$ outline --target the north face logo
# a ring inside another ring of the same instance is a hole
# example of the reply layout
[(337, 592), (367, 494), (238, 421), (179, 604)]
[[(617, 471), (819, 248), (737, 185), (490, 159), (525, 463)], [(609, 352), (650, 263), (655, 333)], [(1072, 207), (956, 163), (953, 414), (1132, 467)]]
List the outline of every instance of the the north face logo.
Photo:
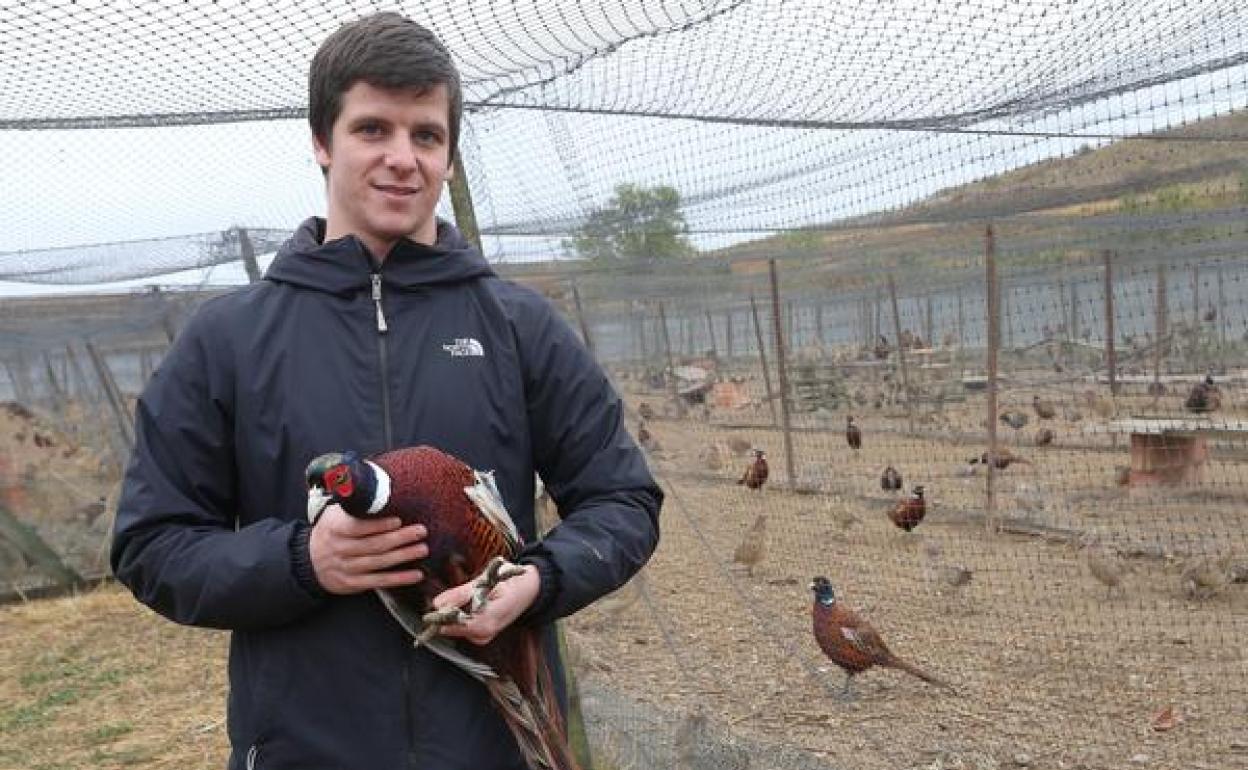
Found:
[(453, 357), (466, 356), (484, 356), (484, 351), (483, 347), (479, 341), (473, 338), (456, 338), (452, 344), (445, 344), (441, 347)]

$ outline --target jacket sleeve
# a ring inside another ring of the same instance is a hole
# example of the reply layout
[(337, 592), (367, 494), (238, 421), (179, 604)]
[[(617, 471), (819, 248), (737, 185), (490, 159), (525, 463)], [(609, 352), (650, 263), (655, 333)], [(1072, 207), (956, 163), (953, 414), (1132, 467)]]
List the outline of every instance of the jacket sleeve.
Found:
[(232, 399), (234, 374), (228, 334), (216, 303), (208, 303), (191, 321), (165, 357), (138, 401), (135, 420), (135, 447), (124, 478), (112, 542), (111, 563), (114, 574), (144, 604), (178, 623), (235, 630), (270, 627), (287, 623), (318, 604), (322, 598), (308, 560), (306, 523), (270, 517), (236, 529), (236, 473)]
[(517, 330), (525, 379), (526, 397), (535, 464), (563, 519), (541, 540), (527, 547), (518, 561), (535, 564), (542, 578), (542, 592), (523, 620), (538, 623), (569, 615), (627, 582), (651, 556), (659, 540), (659, 514), (663, 498), (636, 443), (625, 429), (623, 404), (605, 374), (568, 325), (541, 298), (534, 298), (538, 308), (530, 307), (529, 323)]

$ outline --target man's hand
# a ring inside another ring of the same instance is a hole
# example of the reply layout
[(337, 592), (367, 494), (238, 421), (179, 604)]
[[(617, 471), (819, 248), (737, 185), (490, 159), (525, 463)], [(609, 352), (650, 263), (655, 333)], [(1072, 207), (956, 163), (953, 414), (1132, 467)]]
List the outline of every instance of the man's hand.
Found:
[[(442, 636), (462, 638), (476, 645), (488, 644), (531, 606), (540, 592), (540, 578), (537, 568), (532, 565), (519, 565), (525, 572), (499, 583), (489, 595), (486, 606), (464, 623), (443, 625), (440, 630)], [(469, 582), (444, 591), (432, 600), (436, 610), (451, 607), (464, 607), (471, 599), (474, 588), (473, 582)]]
[(395, 517), (372, 520), (359, 519), (348, 514), (336, 503), (327, 507), (313, 528), (309, 540), (309, 552), (315, 574), (322, 587), (331, 594), (353, 594), (373, 589), (415, 584), (423, 579), (423, 573), (416, 569), (385, 571), (389, 568), (426, 557), (429, 549), (424, 542), (427, 532), (423, 525), (400, 526), (400, 520)]

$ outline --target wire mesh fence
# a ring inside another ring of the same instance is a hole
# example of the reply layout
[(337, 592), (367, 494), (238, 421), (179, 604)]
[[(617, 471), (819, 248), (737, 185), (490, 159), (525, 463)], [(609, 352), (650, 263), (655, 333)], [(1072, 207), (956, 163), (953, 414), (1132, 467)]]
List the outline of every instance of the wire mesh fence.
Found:
[[(655, 2), (576, 5), (482, 2), (401, 6), (445, 39), (464, 74), (466, 116), (461, 149), (485, 251), (503, 274), (545, 293), (589, 344), (624, 396), (629, 423), (667, 492), (661, 547), (638, 579), (564, 623), (595, 768), (1248, 768), (1248, 412), (1248, 173), (1241, 152), (1248, 137), (1248, 16), (1237, 2), (987, 3)], [(307, 151), (303, 63), (328, 31), (377, 4), (343, 1), (294, 4), (0, 3), (0, 136), (12, 185), (0, 185), (0, 280), (45, 287), (133, 280), (166, 287), (74, 297), (4, 298), (0, 312), (0, 583), (21, 597), (100, 576), (136, 398), (175, 334), (228, 268), (257, 277), (265, 258), (322, 200), (323, 177)], [(658, 228), (631, 222), (642, 253), (620, 258), (591, 225), (626, 185), (679, 191), (678, 253), (645, 250)], [(868, 620), (893, 654), (939, 684), (881, 662), (847, 680), (873, 637), (840, 611)], [(74, 179), (97, 180), (89, 207), (72, 194)], [(833, 602), (817, 605), (814, 578), (827, 578)], [(757, 482), (754, 449), (764, 452), (769, 477)], [(196, 270), (180, 291), (169, 287), (177, 270)]]

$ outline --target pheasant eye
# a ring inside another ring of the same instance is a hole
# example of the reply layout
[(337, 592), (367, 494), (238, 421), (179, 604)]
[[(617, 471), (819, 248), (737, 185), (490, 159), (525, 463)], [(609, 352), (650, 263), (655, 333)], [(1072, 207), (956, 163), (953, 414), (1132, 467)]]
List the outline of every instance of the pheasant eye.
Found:
[(327, 474), (327, 485), (335, 495), (344, 498), (350, 497), (353, 491), (353, 482), (349, 470), (341, 465), (330, 470)]

